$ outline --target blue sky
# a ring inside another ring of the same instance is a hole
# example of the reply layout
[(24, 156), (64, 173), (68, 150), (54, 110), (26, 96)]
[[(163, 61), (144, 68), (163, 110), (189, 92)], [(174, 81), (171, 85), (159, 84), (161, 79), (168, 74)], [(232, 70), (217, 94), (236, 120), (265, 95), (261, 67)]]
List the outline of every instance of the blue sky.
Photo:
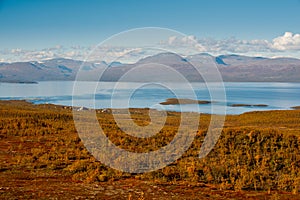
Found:
[(66, 47), (75, 45), (88, 46), (97, 44), (108, 37), (119, 32), (134, 28), (151, 26), (169, 28), (182, 32), (188, 35), (193, 35), (200, 39), (207, 38), (224, 41), (234, 37), (238, 40), (266, 40), (271, 41), (275, 38), (282, 36), (287, 32), (294, 34), (300, 34), (300, 0), (244, 0), (246, 1), (237, 0), (144, 0), (69, 0), (0, 0), (0, 45), (1, 49), (40, 49), (53, 47), (59, 45), (66, 46)]

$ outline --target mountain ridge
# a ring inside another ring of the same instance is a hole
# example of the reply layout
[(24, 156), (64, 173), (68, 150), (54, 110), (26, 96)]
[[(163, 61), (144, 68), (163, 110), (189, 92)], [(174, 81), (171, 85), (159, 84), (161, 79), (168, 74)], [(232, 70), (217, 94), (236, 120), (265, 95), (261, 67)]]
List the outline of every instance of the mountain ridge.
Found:
[[(71, 81), (76, 79), (77, 72), (81, 69), (83, 75), (80, 80), (86, 80), (97, 81), (99, 73), (106, 69), (100, 81), (117, 81), (126, 73), (138, 66), (145, 65), (149, 66), (147, 70), (141, 69), (139, 76), (141, 81), (148, 79), (149, 70), (156, 70), (155, 66), (161, 65), (168, 66), (182, 74), (189, 81), (203, 81), (191, 63), (200, 63), (207, 59), (211, 59), (210, 64), (218, 67), (224, 81), (259, 82), (300, 82), (300, 59), (285, 57), (277, 58), (255, 57), (231, 54), (215, 56), (205, 53), (197, 54), (184, 57), (173, 53), (161, 53), (146, 57), (132, 64), (123, 63), (116, 61), (109, 63), (104, 61), (92, 62), (86, 62), (65, 58), (57, 58), (39, 61), (4, 63), (0, 63), (0, 82), (27, 82), (50, 81)], [(139, 81), (137, 78), (132, 81)], [(155, 72), (150, 74), (154, 76)], [(160, 74), (159, 70), (156, 74)]]

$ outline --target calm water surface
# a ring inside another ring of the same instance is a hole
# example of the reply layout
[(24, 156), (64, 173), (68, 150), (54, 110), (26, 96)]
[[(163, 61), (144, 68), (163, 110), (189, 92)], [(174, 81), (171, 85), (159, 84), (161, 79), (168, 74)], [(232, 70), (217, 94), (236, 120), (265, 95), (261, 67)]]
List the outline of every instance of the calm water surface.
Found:
[[(47, 103), (63, 105), (72, 105), (72, 98), (76, 100), (74, 106), (81, 106), (93, 108), (125, 108), (130, 107), (143, 108), (148, 107), (162, 110), (183, 111), (191, 112), (195, 111), (199, 108), (200, 112), (207, 113), (214, 113), (219, 114), (218, 110), (226, 109), (227, 114), (238, 114), (250, 111), (261, 110), (270, 110), (289, 109), (293, 106), (300, 106), (300, 83), (224, 83), (226, 92), (226, 102), (222, 98), (211, 99), (209, 91), (204, 83), (192, 83), (193, 90), (186, 86), (179, 83), (173, 83), (167, 87), (157, 84), (146, 84), (142, 85), (139, 83), (89, 82), (79, 82), (80, 87), (76, 87), (76, 96), (73, 95), (73, 90), (74, 82), (67, 81), (61, 82), (40, 82), (36, 84), (0, 83), (0, 99), (4, 100), (17, 99), (24, 99), (37, 104)], [(159, 104), (169, 98), (176, 97), (181, 98), (188, 98), (213, 101), (211, 105), (171, 105), (163, 106)], [(269, 105), (266, 107), (232, 107), (231, 104), (264, 104)], [(221, 88), (216, 88), (216, 91), (221, 90)], [(212, 105), (216, 108), (212, 111)]]

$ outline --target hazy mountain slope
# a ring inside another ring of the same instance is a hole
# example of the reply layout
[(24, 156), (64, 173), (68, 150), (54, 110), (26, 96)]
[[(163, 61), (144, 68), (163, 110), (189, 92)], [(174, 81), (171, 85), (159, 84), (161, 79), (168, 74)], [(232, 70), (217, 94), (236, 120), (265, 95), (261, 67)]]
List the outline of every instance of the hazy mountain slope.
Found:
[[(78, 71), (81, 66), (83, 62), (75, 60), (60, 58), (55, 59), (47, 60), (41, 62), (24, 62), (8, 63), (0, 64), (0, 82), (29, 82), (39, 81), (62, 80), (74, 80)], [(84, 66), (82, 66), (82, 71), (86, 72), (86, 80), (91, 75), (93, 75), (98, 68), (106, 66), (104, 64), (84, 63)]]
[(278, 58), (272, 59), (268, 58), (233, 55), (222, 55), (215, 57), (208, 54), (202, 54), (192, 55), (184, 58), (178, 55), (171, 53), (162, 53), (156, 55), (147, 57), (134, 64), (111, 63), (111, 65), (104, 62), (94, 63), (90, 62), (86, 63), (76, 60), (60, 58), (35, 62), (0, 63), (0, 82), (27, 82), (40, 81), (63, 80), (75, 80), (78, 71), (81, 66), (81, 76), (80, 80), (99, 80), (100, 73), (105, 70), (100, 80), (105, 81), (117, 81), (122, 77), (127, 77), (124, 81), (131, 81), (166, 80), (173, 81), (172, 73), (179, 73), (189, 81), (204, 81), (192, 64), (204, 67), (208, 67), (217, 66), (222, 75), (224, 81), (261, 81), (300, 82), (300, 60), (293, 58)]

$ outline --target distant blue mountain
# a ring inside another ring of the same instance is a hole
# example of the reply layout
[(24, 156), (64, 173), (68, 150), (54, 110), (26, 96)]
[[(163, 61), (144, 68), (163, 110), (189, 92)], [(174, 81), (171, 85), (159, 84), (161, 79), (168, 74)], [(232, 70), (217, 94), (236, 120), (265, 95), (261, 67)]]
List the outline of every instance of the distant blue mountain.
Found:
[[(215, 66), (217, 66), (225, 82), (226, 81), (262, 81), (274, 82), (278, 81), (283, 82), (300, 82), (300, 60), (293, 58), (274, 58), (254, 57), (238, 55), (221, 55), (216, 57), (206, 53), (198, 54), (185, 57), (172, 53), (162, 53), (144, 58), (133, 64), (126, 64), (116, 61), (109, 64), (103, 61), (93, 62), (87, 62), (83, 63), (82, 61), (62, 58), (51, 59), (38, 62), (34, 61), (30, 62), (0, 63), (0, 82), (31, 82), (44, 81), (67, 80), (75, 80), (78, 70), (81, 69), (82, 76), (80, 80), (91, 80), (98, 81), (100, 72), (105, 71), (101, 79), (103, 81), (117, 81), (127, 72), (140, 65), (149, 64), (147, 69), (142, 69), (133, 77), (132, 81), (142, 81), (153, 80), (153, 76), (159, 81), (161, 77), (169, 76), (164, 72), (156, 69), (160, 66), (168, 66), (177, 71), (189, 81), (203, 81), (201, 77), (192, 65), (192, 63), (202, 62), (207, 59), (211, 60)], [(173, 77), (168, 77), (171, 82)]]

